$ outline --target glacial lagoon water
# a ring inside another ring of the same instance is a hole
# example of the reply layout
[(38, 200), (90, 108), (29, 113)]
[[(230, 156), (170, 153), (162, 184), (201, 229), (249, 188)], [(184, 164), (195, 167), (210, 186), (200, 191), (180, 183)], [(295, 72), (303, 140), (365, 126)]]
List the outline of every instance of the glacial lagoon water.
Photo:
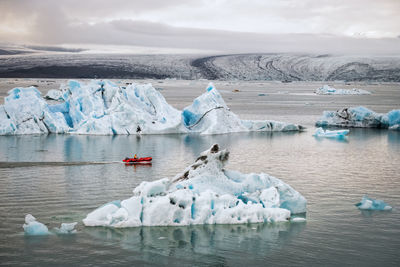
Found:
[[(1, 136), (0, 142), (0, 265), (9, 266), (29, 265), (34, 266), (84, 266), (88, 265), (103, 266), (122, 265), (135, 266), (158, 265), (183, 266), (298, 266), (328, 266), (332, 265), (400, 266), (400, 163), (400, 132), (374, 129), (352, 129), (347, 140), (318, 139), (312, 136), (315, 128), (311, 126), (305, 133), (253, 133), (206, 136), (190, 135), (118, 136), (79, 136), (71, 135), (27, 136)], [(111, 200), (127, 198), (132, 195), (132, 189), (144, 181), (174, 176), (195, 160), (200, 152), (208, 148), (215, 142), (232, 152), (227, 168), (244, 172), (264, 172), (280, 178), (305, 196), (308, 201), (307, 221), (303, 223), (252, 224), (248, 225), (207, 225), (183, 227), (144, 227), (125, 229), (111, 229), (100, 227), (84, 227), (81, 221), (90, 211)], [(22, 227), (26, 213), (32, 214), (51, 229), (60, 226), (61, 222), (78, 222), (76, 234), (63, 236), (53, 235), (42, 237), (25, 236)], [(371, 212), (358, 210), (354, 205), (365, 194), (385, 201), (394, 208), (389, 212)], [(126, 166), (119, 161), (134, 152), (143, 156), (153, 156), (152, 166)]]

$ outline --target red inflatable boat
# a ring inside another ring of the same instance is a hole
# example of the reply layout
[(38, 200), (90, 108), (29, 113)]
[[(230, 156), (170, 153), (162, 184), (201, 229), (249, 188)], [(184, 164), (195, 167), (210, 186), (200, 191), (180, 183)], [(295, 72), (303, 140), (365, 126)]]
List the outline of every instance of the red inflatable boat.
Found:
[(123, 161), (123, 162), (131, 164), (147, 164), (151, 163), (152, 159), (152, 157), (144, 157), (142, 158), (125, 158)]

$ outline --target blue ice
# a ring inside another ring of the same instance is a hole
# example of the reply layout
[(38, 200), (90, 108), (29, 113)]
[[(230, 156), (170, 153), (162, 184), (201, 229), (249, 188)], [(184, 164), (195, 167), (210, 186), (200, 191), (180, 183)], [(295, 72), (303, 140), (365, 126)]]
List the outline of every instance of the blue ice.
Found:
[(72, 234), (76, 233), (75, 227), (77, 224), (77, 222), (72, 222), (74, 223), (62, 223), (60, 228), (55, 228), (56, 233), (59, 234)]
[(199, 117), (200, 117), (199, 114), (196, 114), (192, 112), (187, 109), (184, 109), (182, 113), (183, 121), (185, 125), (186, 126), (190, 126), (194, 124), (198, 121)]
[(360, 203), (355, 204), (359, 209), (366, 210), (392, 210), (392, 207), (390, 206), (382, 200), (378, 200), (370, 198), (366, 195), (364, 195)]
[(24, 231), (26, 235), (49, 235), (50, 233), (48, 229), (44, 224), (37, 221), (35, 220), (37, 219), (30, 214), (27, 214), (25, 218), (25, 223), (23, 226)]
[(346, 138), (349, 132), (349, 130), (337, 130), (333, 131), (327, 130), (323, 130), (323, 128), (319, 127), (319, 129), (318, 127), (313, 135), (313, 136), (318, 137), (323, 137), (330, 138), (341, 139)]
[(400, 124), (400, 110), (393, 110), (389, 112), (388, 111), (387, 117), (388, 115), (388, 120), (389, 126), (393, 126), (397, 124)]

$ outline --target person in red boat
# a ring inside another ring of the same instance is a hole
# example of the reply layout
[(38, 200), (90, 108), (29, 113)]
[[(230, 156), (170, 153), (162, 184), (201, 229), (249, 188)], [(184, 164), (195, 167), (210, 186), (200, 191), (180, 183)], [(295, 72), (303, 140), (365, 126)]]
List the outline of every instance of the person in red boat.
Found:
[(133, 158), (136, 159), (138, 158), (136, 153)]

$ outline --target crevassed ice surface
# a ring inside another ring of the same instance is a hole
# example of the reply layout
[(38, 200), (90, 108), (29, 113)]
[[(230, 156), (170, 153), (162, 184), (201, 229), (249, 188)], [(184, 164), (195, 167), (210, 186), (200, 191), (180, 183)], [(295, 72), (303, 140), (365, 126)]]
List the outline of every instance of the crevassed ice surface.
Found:
[(363, 127), (380, 128), (399, 129), (400, 119), (400, 110), (393, 110), (385, 114), (377, 113), (363, 106), (358, 107), (344, 108), (337, 111), (324, 111), (322, 116), (316, 123), (317, 126), (328, 126), (351, 127)]
[(245, 174), (235, 171), (223, 170), (230, 153), (225, 150), (220, 150), (217, 144), (208, 150), (201, 153), (199, 158), (181, 174), (176, 175), (173, 179), (165, 178), (151, 182), (143, 182), (133, 190), (134, 195), (129, 199), (113, 201), (104, 205), (88, 214), (83, 223), (88, 226), (133, 227), (142, 225), (147, 226), (184, 225), (201, 224), (232, 224), (287, 221), (293, 213), (306, 213), (306, 199), (298, 192), (281, 180), (263, 173), (259, 174)]
[(126, 87), (118, 86), (109, 80), (103, 81), (93, 80), (86, 84), (71, 80), (68, 85), (57, 92), (50, 91), (47, 97), (65, 101), (58, 104), (48, 104), (41, 96), (40, 92), (34, 87), (13, 89), (5, 99), (4, 105), (0, 106), (0, 135), (58, 133), (92, 134), (94, 135), (141, 134), (183, 133), (194, 132), (204, 134), (219, 134), (233, 132), (260, 131), (300, 131), (303, 127), (295, 124), (272, 121), (262, 121), (242, 120), (229, 109), (219, 93), (211, 83), (204, 94), (194, 100), (192, 104), (181, 112), (168, 104), (163, 96), (149, 84), (131, 84)]

